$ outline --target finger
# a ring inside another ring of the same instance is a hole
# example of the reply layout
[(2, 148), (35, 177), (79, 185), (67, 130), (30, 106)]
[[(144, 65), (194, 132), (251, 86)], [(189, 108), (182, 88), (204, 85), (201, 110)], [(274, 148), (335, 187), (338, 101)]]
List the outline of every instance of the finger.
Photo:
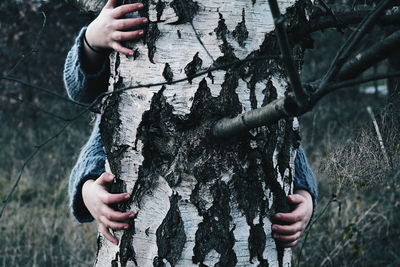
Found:
[[(112, 38), (113, 40), (118, 42), (131, 40), (136, 39), (142, 36), (143, 36), (144, 32), (143, 30), (139, 30), (135, 31), (125, 32), (120, 31), (116, 31), (112, 33)], [(123, 48), (122, 45), (121, 47)], [(130, 51), (132, 51), (131, 49)]]
[(108, 0), (105, 6), (105, 8), (113, 8), (117, 6), (118, 4), (118, 0)]
[(109, 207), (105, 205), (104, 206), (102, 209), (102, 215), (104, 216), (111, 221), (121, 221), (126, 220), (130, 218), (133, 218), (135, 214), (134, 212), (121, 212), (115, 211)]
[(108, 191), (102, 191), (104, 192), (100, 195), (100, 199), (103, 203), (108, 204), (116, 203), (128, 200), (130, 198), (130, 194), (128, 193), (113, 194), (106, 192)]
[(125, 30), (147, 24), (148, 20), (147, 18), (131, 18), (127, 19), (120, 19), (115, 21), (115, 27), (114, 25), (115, 30)]
[(120, 18), (129, 13), (132, 12), (139, 10), (143, 8), (143, 4), (141, 3), (136, 3), (134, 4), (128, 4), (117, 7), (112, 11), (112, 16), (117, 19)]
[(126, 223), (124, 223), (112, 221), (108, 219), (104, 216), (100, 216), (99, 219), (102, 224), (107, 228), (109, 228), (115, 230), (127, 229), (130, 226)]
[(291, 194), (293, 195), (288, 195), (287, 197), (290, 203), (297, 205), (305, 201), (305, 198), (299, 194)]
[(98, 183), (100, 185), (105, 185), (107, 183), (112, 182), (115, 176), (113, 174), (104, 172), (97, 180), (96, 178), (96, 183)]
[(134, 50), (124, 47), (118, 43), (116, 42), (115, 41), (112, 45), (112, 47), (114, 50), (127, 56), (133, 56), (134, 54)]
[(297, 233), (293, 235), (280, 235), (275, 233), (273, 234), (273, 238), (277, 241), (281, 243), (291, 243), (299, 239), (301, 234), (299, 231), (298, 233)]
[(103, 224), (99, 224), (99, 230), (102, 235), (108, 240), (112, 243), (116, 245), (118, 245), (119, 242), (117, 238), (115, 238)]
[(282, 235), (292, 235), (297, 233), (298, 232), (302, 232), (303, 230), (302, 223), (300, 222), (297, 223), (288, 225), (283, 225), (273, 224), (272, 227), (272, 231), (275, 233)]
[(278, 213), (273, 217), (278, 220), (284, 224), (292, 224), (301, 221), (305, 218), (306, 214), (305, 213), (302, 209), (297, 209), (292, 212), (288, 213)]

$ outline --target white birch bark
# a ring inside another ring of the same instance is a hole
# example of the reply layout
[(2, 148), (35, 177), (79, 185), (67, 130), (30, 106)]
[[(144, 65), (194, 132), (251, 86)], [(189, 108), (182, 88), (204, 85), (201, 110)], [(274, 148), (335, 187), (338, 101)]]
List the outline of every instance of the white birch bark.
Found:
[[(119, 208), (137, 211), (138, 215), (130, 224), (130, 229), (114, 233), (121, 241), (117, 247), (101, 237), (95, 266), (289, 266), (291, 252), (287, 248), (280, 255), (271, 236), (271, 217), (279, 208), (275, 201), (291, 190), (294, 154), (287, 131), (292, 132), (292, 120), (281, 121), (274, 126), (252, 130), (250, 135), (230, 140), (211, 141), (209, 131), (214, 120), (258, 107), (273, 97), (275, 89), (278, 98), (283, 96), (287, 86), (287, 82), (279, 65), (271, 61), (259, 65), (245, 74), (255, 63), (238, 70), (220, 70), (212, 73), (213, 77), (198, 77), (189, 82), (166, 85), (162, 91), (160, 87), (134, 89), (106, 99), (101, 127), (111, 171), (117, 175), (119, 190), (131, 192), (133, 196), (131, 202)], [(191, 65), (197, 62), (196, 72), (209, 68), (217, 58), (233, 55), (242, 60), (260, 49), (274, 27), (267, 1), (233, 0), (206, 0), (197, 2), (198, 8), (193, 17), (193, 24), (205, 47), (200, 44), (189, 22), (182, 22), (182, 17), (193, 11), (189, 7), (179, 15), (171, 5), (180, 1), (165, 0), (163, 11), (157, 23), (157, 1), (146, 2), (151, 23), (148, 35), (154, 35), (156, 25), (160, 33), (151, 46), (149, 39), (131, 44), (138, 52), (139, 56), (134, 58), (116, 54), (111, 55), (111, 73), (109, 91), (129, 86), (165, 81), (163, 74), (168, 64), (174, 79), (184, 78)], [(194, 106), (196, 99), (200, 101), (214, 99), (218, 105), (226, 105), (225, 109), (218, 108), (214, 119), (208, 112), (215, 107)], [(294, 4), (296, 0), (283, 0), (279, 2), (282, 12)], [(240, 40), (238, 30), (244, 23), (249, 36)], [(207, 86), (210, 93), (205, 99), (195, 93)], [(231, 54), (222, 49), (225, 41), (232, 47)], [(271, 166), (263, 166), (265, 159), (271, 154)], [(285, 150), (289, 160), (279, 159)], [(203, 142), (214, 144), (201, 150)], [(221, 33), (224, 27), (224, 23), (228, 32)], [(239, 104), (239, 108), (229, 107), (234, 104)], [(221, 114), (221, 110), (227, 110), (228, 114)], [(264, 74), (256, 75), (256, 70)]]

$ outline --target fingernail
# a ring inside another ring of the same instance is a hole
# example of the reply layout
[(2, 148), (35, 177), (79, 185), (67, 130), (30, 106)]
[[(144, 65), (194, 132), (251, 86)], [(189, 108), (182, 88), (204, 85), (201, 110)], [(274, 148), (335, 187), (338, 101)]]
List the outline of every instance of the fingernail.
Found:
[(111, 178), (115, 178), (115, 175), (113, 174), (109, 174), (110, 179)]
[(143, 8), (144, 5), (141, 3), (139, 3), (138, 6), (138, 8)]
[(128, 195), (127, 193), (124, 197), (125, 199), (129, 199), (130, 197), (129, 193)]
[(132, 211), (131, 214), (130, 213), (129, 218), (133, 218), (135, 215), (134, 211), (133, 213)]
[(139, 33), (140, 36), (144, 34), (144, 31), (142, 29)]
[(125, 225), (124, 228), (124, 229), (128, 229), (129, 227), (129, 225)]
[(142, 21), (143, 23), (147, 23), (148, 21), (148, 19), (147, 18), (143, 18)]

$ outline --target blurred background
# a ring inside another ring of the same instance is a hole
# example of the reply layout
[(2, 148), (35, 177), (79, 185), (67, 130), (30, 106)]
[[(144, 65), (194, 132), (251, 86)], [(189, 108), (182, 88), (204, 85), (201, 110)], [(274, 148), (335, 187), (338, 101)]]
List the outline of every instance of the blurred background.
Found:
[[(294, 250), (293, 264), (303, 266), (400, 266), (400, 214), (399, 153), (400, 149), (399, 126), (399, 107), (400, 97), (396, 91), (396, 80), (382, 80), (351, 88), (344, 89), (323, 99), (312, 111), (300, 118), (302, 142), (318, 181), (320, 194), (312, 226)], [(95, 224), (77, 224), (69, 214), (67, 191), (69, 173), (78, 155), (80, 149), (87, 139), (92, 126), (93, 116), (87, 113), (40, 150), (24, 168), (19, 184), (0, 220), (0, 266), (92, 266), (95, 257), (97, 228)], [(47, 89), (59, 95), (66, 96), (63, 86), (62, 75), (64, 59), (80, 28), (91, 21), (92, 17), (81, 13), (73, 6), (62, 1), (2, 0), (0, 4), (0, 75), (13, 77)], [(2, 125), (0, 133), (0, 199), (4, 200), (12, 188), (25, 162), (40, 144), (56, 134), (68, 119), (77, 114), (80, 109), (71, 103), (21, 84), (2, 79), (0, 94), (0, 117)], [(312, 34), (315, 48), (306, 51), (303, 75), (304, 81), (312, 81), (318, 78), (327, 68), (336, 51), (352, 27), (341, 33), (334, 29)], [(386, 151), (384, 156), (371, 117), (367, 111), (368, 105), (375, 116)], [(362, 46), (367, 46), (379, 40), (383, 32), (377, 27)], [(388, 72), (393, 66), (387, 60), (366, 73)]]

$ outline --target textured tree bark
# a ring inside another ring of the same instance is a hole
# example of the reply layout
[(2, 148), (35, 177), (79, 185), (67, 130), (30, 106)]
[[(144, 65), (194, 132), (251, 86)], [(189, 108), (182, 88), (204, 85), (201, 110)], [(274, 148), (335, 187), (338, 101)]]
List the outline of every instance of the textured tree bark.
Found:
[[(115, 53), (111, 55), (110, 91), (133, 85), (177, 79), (187, 76), (188, 82), (154, 88), (141, 88), (114, 94), (104, 100), (101, 130), (110, 170), (117, 177), (112, 189), (116, 192), (126, 191), (132, 193), (132, 199), (116, 209), (138, 211), (137, 217), (131, 221), (129, 229), (115, 233), (120, 240), (120, 246), (113, 245), (100, 236), (98, 241), (97, 266), (290, 266), (291, 250), (278, 248), (271, 236), (271, 216), (277, 212), (287, 212), (289, 208), (285, 197), (292, 189), (293, 164), (298, 137), (293, 119), (282, 120), (275, 124), (254, 129), (245, 134), (225, 140), (215, 139), (212, 135), (212, 127), (217, 120), (256, 108), (282, 97), (287, 89), (287, 80), (279, 60), (253, 61), (210, 73), (205, 77), (191, 77), (197, 72), (213, 66), (252, 56), (275, 55), (280, 53), (273, 32), (274, 26), (267, 1), (251, 0), (207, 0), (201, 1), (185, 0), (143, 1), (145, 8), (140, 15), (149, 18), (150, 22), (145, 39), (131, 44), (136, 50), (135, 57), (128, 57)], [(286, 13), (288, 22), (305, 18), (304, 9), (305, 1), (283, 0), (278, 2), (282, 13)], [(301, 47), (295, 50), (297, 57), (301, 57)]]

